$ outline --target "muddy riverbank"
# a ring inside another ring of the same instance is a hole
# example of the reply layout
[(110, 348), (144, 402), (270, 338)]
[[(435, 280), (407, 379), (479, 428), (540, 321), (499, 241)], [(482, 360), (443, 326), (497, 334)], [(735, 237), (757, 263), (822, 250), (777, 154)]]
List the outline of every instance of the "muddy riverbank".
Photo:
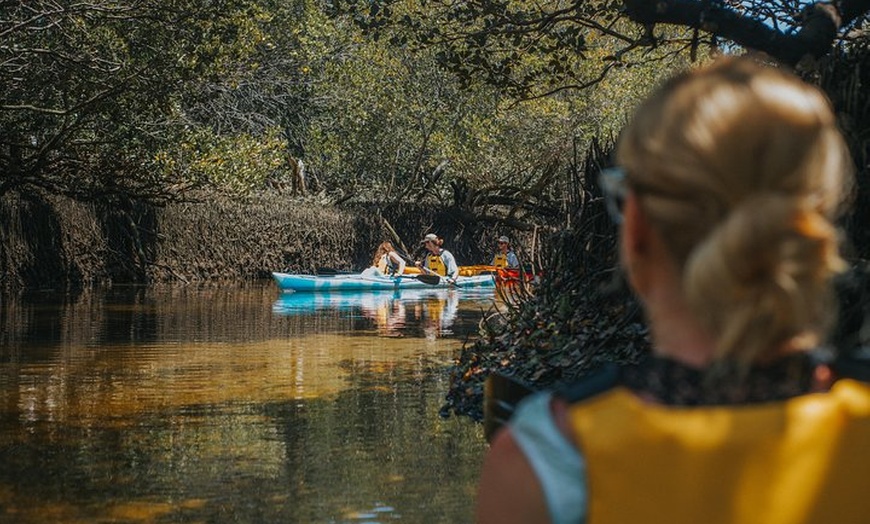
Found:
[(459, 218), (460, 214), (430, 206), (406, 204), (387, 206), (364, 204), (334, 206), (310, 200), (297, 199), (278, 193), (264, 193), (239, 199), (216, 195), (197, 195), (195, 202), (171, 203), (161, 207), (128, 201), (98, 204), (84, 203), (53, 195), (10, 193), (0, 200), (0, 287), (8, 289), (38, 289), (133, 283), (233, 281), (269, 278), (270, 271), (313, 272), (322, 267), (355, 270), (368, 266), (372, 252), (381, 240), (394, 240), (389, 224), (413, 256), (420, 237), (427, 232), (438, 232), (461, 264), (486, 263), (491, 255), (494, 237), (509, 232), (495, 224)]

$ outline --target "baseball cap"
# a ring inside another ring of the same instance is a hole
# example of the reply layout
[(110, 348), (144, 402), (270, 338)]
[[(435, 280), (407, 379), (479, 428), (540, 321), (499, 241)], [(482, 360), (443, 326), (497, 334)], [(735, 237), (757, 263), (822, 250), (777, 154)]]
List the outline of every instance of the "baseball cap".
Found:
[(430, 233), (426, 235), (425, 235), (422, 241), (421, 240), (421, 244), (423, 244), (430, 241), (435, 242), (437, 242), (438, 238), (437, 235), (433, 234), (434, 233)]
[(501, 236), (498, 238), (498, 242), (510, 243), (510, 242), (507, 236)]

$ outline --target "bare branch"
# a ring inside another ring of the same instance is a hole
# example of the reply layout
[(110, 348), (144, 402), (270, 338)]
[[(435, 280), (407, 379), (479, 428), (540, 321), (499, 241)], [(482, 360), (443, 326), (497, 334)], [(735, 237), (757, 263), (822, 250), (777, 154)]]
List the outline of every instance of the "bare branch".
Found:
[(754, 11), (752, 16), (725, 5), (694, 0), (661, 0), (654, 2), (646, 0), (625, 0), (626, 12), (632, 20), (647, 25), (659, 23), (674, 24), (701, 30), (729, 39), (742, 46), (764, 52), (788, 65), (795, 65), (807, 55), (817, 58), (829, 53), (840, 29), (844, 28), (870, 9), (870, 0), (844, 0), (834, 3), (821, 2), (809, 5), (804, 9), (801, 28), (796, 32), (791, 33), (778, 29), (777, 25), (766, 24)]

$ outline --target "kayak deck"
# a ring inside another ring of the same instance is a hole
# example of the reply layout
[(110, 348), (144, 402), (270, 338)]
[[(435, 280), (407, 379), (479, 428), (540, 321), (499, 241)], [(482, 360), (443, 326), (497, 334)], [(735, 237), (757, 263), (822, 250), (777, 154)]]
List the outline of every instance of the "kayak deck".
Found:
[(495, 287), (495, 278), (491, 275), (461, 276), (452, 283), (443, 278), (435, 283), (424, 282), (418, 279), (416, 275), (389, 276), (369, 274), (352, 274), (318, 275), (296, 274), (273, 272), (272, 276), (280, 290), (288, 292), (324, 292), (370, 290), (422, 289), (422, 288), (439, 289), (485, 287)]

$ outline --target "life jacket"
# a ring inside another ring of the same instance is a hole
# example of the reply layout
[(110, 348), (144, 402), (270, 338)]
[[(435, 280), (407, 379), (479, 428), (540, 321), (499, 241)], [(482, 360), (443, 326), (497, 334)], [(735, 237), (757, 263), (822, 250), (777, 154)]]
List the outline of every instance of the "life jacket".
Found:
[(676, 407), (646, 403), (624, 387), (613, 387), (584, 400), (571, 404), (568, 409), (569, 424), (585, 458), (589, 499), (587, 523), (594, 524), (637, 522), (678, 524), (687, 523), (750, 523), (755, 524), (860, 523), (870, 520), (870, 496), (866, 493), (870, 471), (870, 384), (842, 378), (826, 393), (808, 394), (777, 402), (732, 406)]
[(436, 273), (441, 276), (446, 276), (447, 272), (447, 268), (440, 256), (441, 255), (429, 254), (427, 258), (427, 266), (432, 272)]
[(508, 264), (507, 258), (507, 254), (499, 252), (494, 257), (492, 261), (492, 265), (499, 269), (507, 268)]
[(398, 266), (389, 258), (388, 254), (383, 254), (380, 258), (376, 267), (377, 267), (380, 272), (384, 274), (394, 274)]

